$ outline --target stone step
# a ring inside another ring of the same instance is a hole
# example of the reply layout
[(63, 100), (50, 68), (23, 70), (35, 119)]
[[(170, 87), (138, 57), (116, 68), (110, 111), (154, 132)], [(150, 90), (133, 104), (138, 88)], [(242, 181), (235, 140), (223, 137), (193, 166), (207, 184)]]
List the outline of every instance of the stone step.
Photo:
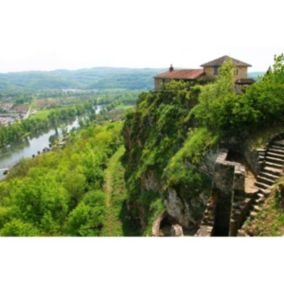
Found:
[(250, 213), (250, 216), (251, 218), (255, 218), (257, 216), (257, 212), (253, 211)]
[(284, 147), (284, 140), (279, 140), (277, 141), (273, 141), (271, 145), (275, 145)]
[(264, 202), (264, 198), (259, 198), (255, 200), (255, 203), (256, 205), (261, 204)]
[(265, 157), (265, 161), (271, 162), (276, 164), (283, 165), (284, 163), (284, 159), (280, 158), (278, 158), (271, 156), (268, 155)]
[(270, 153), (281, 154), (281, 155), (284, 154), (284, 150), (277, 148), (270, 147), (268, 150)]
[(268, 178), (261, 175), (260, 174), (257, 178), (257, 182), (258, 181), (262, 183), (264, 183), (268, 185), (273, 185), (276, 181), (276, 179)]
[(272, 151), (268, 150), (269, 151), (265, 154), (268, 156), (277, 157), (275, 158), (280, 158), (284, 159), (284, 152), (282, 153), (276, 153)]
[(279, 178), (280, 174), (281, 173), (274, 174), (267, 172), (261, 171), (259, 175), (260, 176), (262, 176), (268, 178), (272, 180), (276, 180), (275, 181)]
[(265, 166), (262, 170), (261, 172), (264, 173), (271, 173), (271, 174), (280, 176), (282, 172), (282, 169), (272, 167), (268, 166)]
[(271, 189), (267, 188), (268, 189), (261, 188), (260, 187), (259, 192), (265, 195), (266, 196), (270, 194), (271, 193)]
[(272, 162), (274, 163), (267, 161), (265, 161), (265, 166), (272, 167), (273, 168), (282, 169), (283, 167), (283, 165), (279, 165), (279, 164)]
[(259, 181), (255, 182), (255, 186), (260, 189), (266, 189), (270, 186), (264, 183), (260, 182), (257, 182)]
[(251, 203), (252, 199), (250, 198), (245, 198), (244, 203), (247, 204)]
[(256, 200), (260, 199), (264, 199), (265, 197), (265, 195), (263, 193), (259, 192), (257, 194), (257, 199)]
[(253, 208), (253, 210), (257, 212), (261, 211), (261, 209), (258, 205), (254, 205)]
[(284, 149), (283, 147), (278, 145), (273, 144), (271, 145), (270, 145), (268, 149), (271, 150), (269, 149), (278, 150), (280, 153), (282, 151), (283, 153)]

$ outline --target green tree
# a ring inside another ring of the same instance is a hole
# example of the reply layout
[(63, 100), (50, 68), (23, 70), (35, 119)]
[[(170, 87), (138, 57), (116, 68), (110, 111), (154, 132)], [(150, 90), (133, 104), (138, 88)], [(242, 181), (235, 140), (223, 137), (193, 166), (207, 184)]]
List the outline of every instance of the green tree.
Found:
[(5, 224), (4, 226), (0, 231), (0, 235), (3, 236), (39, 236), (40, 234), (39, 230), (37, 229), (31, 224), (18, 219), (15, 219)]
[(67, 234), (79, 236), (90, 236), (99, 235), (102, 228), (105, 214), (105, 198), (104, 193), (100, 192), (92, 192), (72, 211), (68, 217), (66, 225), (66, 230)]

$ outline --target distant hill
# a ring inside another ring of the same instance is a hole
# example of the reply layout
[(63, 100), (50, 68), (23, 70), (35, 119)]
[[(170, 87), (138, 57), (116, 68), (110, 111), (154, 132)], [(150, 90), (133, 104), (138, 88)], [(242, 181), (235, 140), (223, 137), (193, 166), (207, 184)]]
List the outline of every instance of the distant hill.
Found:
[(128, 89), (132, 90), (139, 89), (153, 89), (153, 76), (165, 69), (158, 69), (146, 68), (142, 69), (124, 68), (98, 67), (98, 68), (74, 70), (37, 71), (6, 73), (0, 73), (0, 91), (6, 91), (12, 89), (39, 90), (48, 89), (64, 89), (68, 88), (85, 89)]
[(262, 76), (266, 73), (264, 72), (249, 72), (248, 75), (250, 78), (256, 79), (261, 76)]
[[(154, 85), (153, 78), (156, 74), (167, 70), (167, 68), (145, 68), (141, 69), (135, 68), (123, 68), (101, 67), (87, 69), (71, 70), (39, 71), (5, 73), (0, 73), (0, 92), (19, 90), (28, 90), (33, 91), (51, 89), (95, 89), (99, 90), (110, 89), (126, 89), (130, 90), (153, 89)], [(250, 72), (248, 76), (255, 79), (259, 76), (264, 74), (264, 72)]]

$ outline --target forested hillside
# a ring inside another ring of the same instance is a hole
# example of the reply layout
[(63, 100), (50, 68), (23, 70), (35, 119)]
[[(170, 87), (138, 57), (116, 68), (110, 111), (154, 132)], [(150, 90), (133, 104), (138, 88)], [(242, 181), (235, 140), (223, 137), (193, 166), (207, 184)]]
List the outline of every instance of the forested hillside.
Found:
[(98, 68), (75, 70), (74, 71), (68, 70), (58, 70), (46, 72), (41, 71), (6, 73), (0, 73), (0, 92), (5, 92), (13, 90), (33, 90), (56, 89), (94, 89), (98, 90), (107, 89), (126, 89), (130, 90), (153, 89), (153, 76), (165, 69), (138, 69), (124, 68), (98, 67)]
[[(125, 68), (97, 67), (97, 68), (74, 70), (37, 71), (8, 73), (0, 73), (0, 92), (5, 92), (18, 90), (31, 90), (60, 89), (80, 89), (87, 90), (94, 89), (98, 90), (113, 89), (142, 90), (148, 90), (153, 89), (153, 77), (160, 72), (164, 72), (168, 68), (143, 68), (145, 69)], [(254, 72), (249, 76), (255, 78), (264, 74), (262, 72)]]
[[(68, 145), (63, 149), (58, 149), (32, 159), (24, 160), (13, 169), (6, 180), (0, 183), (0, 235), (13, 236), (58, 236), (62, 235), (83, 236), (98, 236), (104, 234), (112, 234), (122, 235), (124, 229), (120, 220), (123, 202), (126, 197), (123, 182), (123, 172), (120, 168), (118, 160), (123, 150), (120, 132), (122, 124), (118, 123), (106, 123), (102, 126), (96, 125), (91, 126), (70, 137)], [(115, 185), (114, 194), (120, 196), (112, 198), (112, 189)], [(109, 229), (115, 222), (115, 229)], [(111, 202), (112, 208), (109, 208)]]

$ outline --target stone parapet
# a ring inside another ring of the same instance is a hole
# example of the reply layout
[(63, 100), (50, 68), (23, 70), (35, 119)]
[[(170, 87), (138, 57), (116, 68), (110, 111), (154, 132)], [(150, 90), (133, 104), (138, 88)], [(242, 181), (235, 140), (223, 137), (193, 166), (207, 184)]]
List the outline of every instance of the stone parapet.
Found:
[(235, 190), (240, 192), (244, 192), (245, 188), (245, 167), (243, 164), (236, 162), (227, 160), (228, 154), (228, 149), (221, 149), (219, 154), (217, 157), (215, 167), (214, 181), (215, 187), (224, 192), (224, 193)]

